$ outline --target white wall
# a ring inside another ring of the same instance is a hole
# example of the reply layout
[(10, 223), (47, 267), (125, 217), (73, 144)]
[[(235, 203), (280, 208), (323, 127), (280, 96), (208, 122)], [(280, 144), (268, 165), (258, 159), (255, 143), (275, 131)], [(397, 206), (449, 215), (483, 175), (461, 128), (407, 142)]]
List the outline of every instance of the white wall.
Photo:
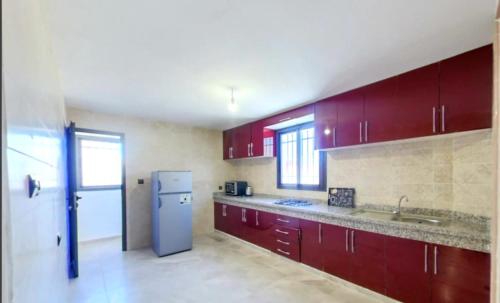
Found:
[[(2, 295), (5, 290), (8, 294), (5, 302), (67, 302), (68, 279), (67, 274), (67, 253), (64, 160), (62, 150), (65, 113), (63, 96), (59, 85), (58, 70), (51, 53), (50, 37), (46, 31), (44, 16), (40, 1), (32, 0), (17, 0), (13, 1), (2, 1), (2, 62), (3, 90), (5, 101), (6, 139), (2, 134), (2, 140), (7, 139), (6, 145), (7, 179), (2, 178), (2, 190), (8, 181), (7, 200), (3, 200), (3, 211), (7, 209), (9, 220), (6, 226), (2, 226), (2, 232), (7, 234), (10, 256), (2, 263), (11, 279), (8, 289), (2, 289)], [(41, 182), (42, 190), (39, 196), (29, 199), (26, 188), (26, 177), (29, 173)], [(56, 235), (63, 237), (61, 245), (57, 246)]]
[(76, 194), (83, 198), (78, 202), (79, 204), (77, 216), (78, 216), (78, 238), (79, 242), (111, 237), (120, 236), (122, 232), (121, 217), (121, 189), (116, 189), (114, 190), (81, 191)]

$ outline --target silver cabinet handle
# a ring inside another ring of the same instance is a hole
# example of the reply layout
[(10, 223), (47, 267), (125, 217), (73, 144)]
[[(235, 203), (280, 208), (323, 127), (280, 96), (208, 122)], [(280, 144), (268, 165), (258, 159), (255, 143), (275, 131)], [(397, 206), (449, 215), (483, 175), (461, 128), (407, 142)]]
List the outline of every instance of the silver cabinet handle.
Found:
[(351, 233), (351, 252), (353, 253), (355, 252), (354, 247), (354, 230), (352, 230)]
[(432, 110), (432, 129), (433, 133), (436, 133), (436, 107), (433, 107)]
[(279, 122), (283, 122), (291, 119), (291, 117), (285, 117), (287, 118), (283, 118), (279, 120)]
[(287, 235), (290, 233), (283, 231), (279, 229), (275, 229), (276, 232), (281, 233)]
[(349, 243), (348, 236), (348, 229), (346, 229), (345, 234), (345, 239), (346, 251), (349, 251), (349, 245), (348, 241)]
[(260, 212), (256, 211), (256, 226), (259, 226), (259, 213)]
[(283, 254), (290, 255), (290, 253), (282, 250), (278, 248), (277, 251)]
[(232, 149), (232, 147), (229, 147), (229, 158), (233, 158)]
[(227, 216), (226, 210), (227, 206), (228, 205), (222, 205), (222, 214), (224, 217)]
[(250, 153), (250, 144), (247, 144), (247, 156), (248, 156), (252, 155)]
[(250, 155), (253, 156), (254, 156), (253, 151), (253, 143), (254, 142), (250, 143)]
[(321, 244), (322, 242), (322, 226), (320, 223), (318, 226), (318, 243)]
[(368, 142), (368, 122), (369, 121), (365, 120), (365, 142)]
[(359, 140), (361, 144), (363, 141), (363, 137), (362, 133), (363, 123), (361, 122), (359, 122)]
[(246, 209), (242, 209), (242, 222), (246, 222), (247, 221), (246, 218)]
[(333, 147), (336, 147), (337, 143), (336, 145), (336, 127), (334, 127), (333, 130)]
[(446, 131), (445, 122), (445, 105), (441, 105), (441, 132), (445, 132)]
[(429, 245), (425, 244), (424, 251), (424, 272), (427, 273), (428, 269), (428, 246)]
[(437, 275), (438, 271), (438, 263), (437, 265), (438, 261), (437, 257), (438, 255), (438, 247), (436, 246), (434, 246), (434, 275)]
[(286, 242), (279, 239), (275, 240), (279, 243), (286, 245), (290, 245), (290, 242)]
[(290, 223), (290, 221), (289, 220), (285, 220), (280, 218), (277, 218), (277, 222), (278, 221), (286, 223)]

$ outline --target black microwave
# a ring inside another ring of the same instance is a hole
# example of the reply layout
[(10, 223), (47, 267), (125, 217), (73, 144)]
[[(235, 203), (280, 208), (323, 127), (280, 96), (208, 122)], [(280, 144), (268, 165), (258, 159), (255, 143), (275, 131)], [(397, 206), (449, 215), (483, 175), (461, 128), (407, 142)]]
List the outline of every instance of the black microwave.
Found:
[(226, 195), (237, 196), (241, 196), (245, 195), (246, 190), (247, 186), (248, 185), (246, 181), (228, 181), (226, 182), (225, 183), (225, 193)]

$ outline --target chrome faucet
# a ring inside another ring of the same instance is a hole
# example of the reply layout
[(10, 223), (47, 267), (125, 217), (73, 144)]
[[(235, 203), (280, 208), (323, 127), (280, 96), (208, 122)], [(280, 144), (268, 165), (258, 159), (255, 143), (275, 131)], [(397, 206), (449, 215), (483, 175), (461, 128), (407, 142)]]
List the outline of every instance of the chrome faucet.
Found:
[(393, 211), (394, 214), (399, 215), (401, 214), (401, 204), (404, 199), (407, 203), (409, 201), (408, 197), (406, 195), (402, 195), (404, 196), (401, 196), (398, 203), (398, 207), (397, 210)]

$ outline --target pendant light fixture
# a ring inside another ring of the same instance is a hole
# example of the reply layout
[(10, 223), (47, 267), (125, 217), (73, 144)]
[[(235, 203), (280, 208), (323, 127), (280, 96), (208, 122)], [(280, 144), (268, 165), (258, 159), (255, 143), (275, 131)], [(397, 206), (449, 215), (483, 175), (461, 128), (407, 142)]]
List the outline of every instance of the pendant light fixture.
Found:
[(231, 99), (229, 105), (228, 103), (228, 107), (229, 111), (233, 112), (237, 111), (237, 105), (234, 99), (234, 88), (231, 88)]

